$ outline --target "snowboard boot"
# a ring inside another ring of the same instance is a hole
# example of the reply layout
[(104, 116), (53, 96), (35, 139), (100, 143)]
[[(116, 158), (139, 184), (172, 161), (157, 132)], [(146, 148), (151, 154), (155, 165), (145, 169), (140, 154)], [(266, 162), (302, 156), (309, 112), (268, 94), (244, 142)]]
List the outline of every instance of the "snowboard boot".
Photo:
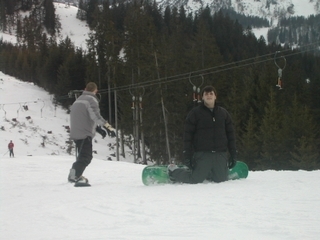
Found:
[(172, 175), (173, 171), (179, 168), (177, 165), (173, 164), (169, 164), (167, 168), (168, 175), (170, 180), (173, 182), (175, 182), (175, 180), (173, 176)]
[(78, 187), (84, 187), (91, 186), (89, 183), (88, 179), (83, 176), (81, 176), (75, 180), (75, 185), (73, 186)]
[(75, 183), (76, 181), (76, 174), (75, 176), (76, 172), (75, 169), (70, 169), (70, 171), (68, 177), (68, 181), (71, 183)]

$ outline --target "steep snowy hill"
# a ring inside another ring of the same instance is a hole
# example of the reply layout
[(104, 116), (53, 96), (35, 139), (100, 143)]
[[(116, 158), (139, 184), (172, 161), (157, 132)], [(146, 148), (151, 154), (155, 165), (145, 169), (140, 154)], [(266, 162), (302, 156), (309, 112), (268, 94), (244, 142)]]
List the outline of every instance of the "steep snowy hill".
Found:
[(237, 12), (245, 15), (256, 16), (268, 19), (272, 22), (277, 22), (278, 17), (300, 16), (304, 16), (306, 17), (312, 14), (320, 14), (320, 0), (214, 0), (216, 1), (208, 0), (164, 0), (157, 0), (160, 6), (165, 7), (166, 5), (179, 7), (183, 5), (188, 12), (195, 12), (200, 9), (208, 6), (213, 12), (218, 12), (221, 8), (232, 9)]
[(209, 7), (212, 12), (218, 12), (221, 8), (234, 10), (236, 12), (248, 16), (254, 16), (266, 19), (270, 22), (270, 27), (258, 28), (253, 28), (252, 31), (258, 39), (262, 35), (267, 42), (267, 34), (268, 30), (276, 26), (281, 18), (286, 18), (290, 17), (299, 16), (307, 17), (311, 15), (315, 15), (320, 13), (320, 0), (214, 0), (216, 1), (208, 0), (157, 0), (158, 4), (164, 9), (167, 5), (176, 7), (179, 9), (182, 5), (186, 10), (188, 12), (196, 12), (200, 9), (207, 7)]
[[(52, 97), (47, 92), (31, 83), (23, 82), (0, 72), (0, 90), (1, 102), (0, 116), (1, 122), (0, 126), (1, 138), (1, 143), (0, 152), (1, 156), (8, 156), (7, 150), (7, 146), (10, 140), (13, 140), (15, 147), (15, 156), (22, 156), (61, 155), (59, 156), (74, 155), (74, 148), (70, 148), (68, 128), (69, 126), (69, 116), (66, 110), (53, 104)], [(93, 149), (97, 158), (104, 160), (117, 160), (114, 156), (116, 151), (114, 147), (116, 143), (114, 138), (112, 139), (107, 136), (104, 140), (98, 133), (94, 140)], [(120, 161), (132, 161), (130, 160), (121, 158)]]
[[(88, 38), (88, 34), (90, 30), (85, 21), (81, 21), (78, 19), (76, 17), (78, 9), (77, 7), (72, 6), (62, 3), (54, 3), (55, 8), (55, 12), (59, 19), (61, 24), (61, 32), (59, 38), (61, 40), (65, 39), (67, 36), (71, 39), (75, 46), (86, 50), (86, 41)], [(6, 41), (11, 42), (14, 44), (18, 42), (17, 41), (14, 30), (10, 33), (6, 32), (0, 32), (0, 38)], [(26, 14), (25, 12), (20, 14)]]

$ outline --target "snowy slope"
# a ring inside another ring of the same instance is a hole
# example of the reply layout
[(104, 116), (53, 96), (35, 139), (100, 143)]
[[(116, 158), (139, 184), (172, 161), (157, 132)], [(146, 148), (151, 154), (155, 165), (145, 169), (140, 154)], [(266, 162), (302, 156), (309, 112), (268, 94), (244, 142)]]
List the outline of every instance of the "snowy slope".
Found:
[[(248, 0), (240, 0), (242, 1), (233, 0), (231, 6), (235, 11), (244, 13), (246, 15), (257, 16), (264, 17), (268, 19), (276, 19), (282, 12), (286, 17), (293, 16), (303, 16), (307, 17), (311, 15), (319, 13), (316, 8), (316, 1), (304, 0), (275, 0), (277, 1), (263, 0), (256, 1)], [(288, 8), (293, 8), (291, 13), (288, 12)], [(268, 8), (267, 2), (271, 2)], [(276, 4), (272, 4), (273, 1)]]
[(86, 41), (88, 38), (88, 34), (90, 30), (85, 21), (80, 21), (80, 20), (76, 18), (78, 8), (73, 6), (68, 6), (64, 4), (60, 3), (54, 3), (56, 13), (59, 17), (61, 24), (61, 38), (62, 40), (67, 36), (73, 41), (75, 46), (84, 49), (86, 49)]
[[(187, 12), (196, 12), (200, 9), (208, 6), (213, 12), (217, 12), (222, 8), (232, 9), (237, 12), (249, 16), (255, 16), (267, 19), (270, 23), (272, 28), (277, 25), (280, 17), (286, 17), (302, 16), (307, 17), (311, 15), (315, 15), (320, 13), (320, 1), (318, 0), (247, 0), (214, 0), (216, 1), (208, 0), (157, 0), (157, 2), (164, 10), (166, 5), (175, 6), (179, 9), (180, 6), (183, 6)], [(261, 35), (267, 40), (267, 33), (269, 28), (254, 28), (253, 32), (258, 39)]]
[[(23, 82), (0, 72), (0, 102), (1, 106), (0, 113), (0, 117), (1, 121), (0, 126), (1, 139), (0, 144), (0, 152), (1, 156), (6, 153), (9, 141), (14, 140), (16, 156), (26, 156), (31, 155), (35, 156), (44, 155), (69, 155), (67, 149), (69, 144), (65, 142), (69, 140), (69, 134), (66, 129), (69, 125), (69, 116), (66, 111), (60, 107), (53, 104), (51, 96), (47, 92), (31, 83)], [(115, 139), (106, 138), (102, 139), (100, 135), (97, 135), (94, 140), (93, 148), (97, 153), (96, 158), (107, 160), (110, 156), (112, 160), (117, 160), (110, 155), (115, 153), (115, 149), (108, 147), (109, 145), (113, 146), (115, 143)], [(25, 110), (24, 106), (28, 106), (28, 110)], [(72, 154), (75, 153), (73, 148)], [(127, 159), (120, 159), (125, 161)]]
[[(86, 50), (87, 46), (86, 45), (86, 41), (88, 38), (88, 34), (90, 30), (85, 21), (81, 21), (76, 18), (78, 8), (73, 6), (68, 6), (63, 3), (54, 3), (56, 16), (58, 16), (61, 24), (61, 30), (59, 38), (60, 40), (64, 40), (68, 36), (76, 47)], [(0, 40), (1, 38), (5, 41), (14, 43), (15, 45), (17, 42), (14, 31), (10, 33), (6, 32), (0, 32)]]
[(0, 158), (0, 188), (1, 198), (0, 239), (20, 240), (24, 239), (41, 240), (121, 240), (180, 240), (218, 239), (225, 240), (243, 239), (250, 240), (318, 240), (320, 232), (320, 188), (316, 186), (320, 177), (320, 171), (298, 171), (294, 172), (280, 171), (250, 172), (248, 179), (231, 181), (219, 184), (211, 183), (192, 185), (187, 184), (148, 186), (142, 185), (141, 178), (142, 165), (122, 162), (104, 161), (95, 158), (84, 174), (89, 178), (92, 185), (90, 188), (76, 188), (65, 180), (73, 158), (66, 156), (19, 156), (15, 158)]
[[(208, 7), (214, 12), (218, 11), (222, 8), (227, 8), (232, 9), (239, 13), (246, 15), (255, 16), (266, 18), (270, 20), (278, 17), (280, 13), (284, 14), (288, 17), (289, 16), (308, 16), (312, 14), (320, 14), (319, 4), (318, 0), (254, 0), (214, 0), (216, 1), (208, 0), (156, 0), (157, 3), (164, 8), (166, 5), (179, 7), (182, 6), (189, 12), (193, 12), (197, 11), (202, 8)], [(288, 9), (290, 9), (290, 14)]]

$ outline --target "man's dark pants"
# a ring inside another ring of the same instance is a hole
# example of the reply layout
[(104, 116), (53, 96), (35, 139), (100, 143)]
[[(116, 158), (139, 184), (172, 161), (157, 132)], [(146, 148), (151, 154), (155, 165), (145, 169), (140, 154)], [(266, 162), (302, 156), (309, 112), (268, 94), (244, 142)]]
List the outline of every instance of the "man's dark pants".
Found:
[(210, 151), (206, 152), (196, 152), (193, 159), (194, 163), (193, 171), (189, 171), (184, 169), (177, 169), (172, 172), (171, 176), (178, 182), (189, 183), (194, 184), (203, 182), (204, 180), (208, 180), (216, 182), (222, 182), (228, 180), (228, 161), (226, 152), (221, 152)]
[(75, 169), (76, 173), (77, 174), (75, 174), (77, 178), (81, 176), (82, 176), (83, 173), (86, 167), (90, 164), (93, 157), (92, 152), (92, 139), (91, 137), (87, 137), (86, 139), (77, 140), (75, 141), (77, 154), (76, 155), (77, 157), (76, 162), (73, 163), (72, 168)]

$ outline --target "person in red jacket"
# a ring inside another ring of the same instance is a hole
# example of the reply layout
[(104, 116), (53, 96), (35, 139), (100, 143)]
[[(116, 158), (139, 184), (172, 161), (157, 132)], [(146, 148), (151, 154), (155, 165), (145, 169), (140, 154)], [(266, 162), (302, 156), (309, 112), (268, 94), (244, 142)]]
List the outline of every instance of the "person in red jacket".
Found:
[(14, 144), (11, 139), (9, 145), (8, 143), (8, 147), (10, 154), (10, 158), (11, 156), (14, 157), (14, 151), (13, 153)]

